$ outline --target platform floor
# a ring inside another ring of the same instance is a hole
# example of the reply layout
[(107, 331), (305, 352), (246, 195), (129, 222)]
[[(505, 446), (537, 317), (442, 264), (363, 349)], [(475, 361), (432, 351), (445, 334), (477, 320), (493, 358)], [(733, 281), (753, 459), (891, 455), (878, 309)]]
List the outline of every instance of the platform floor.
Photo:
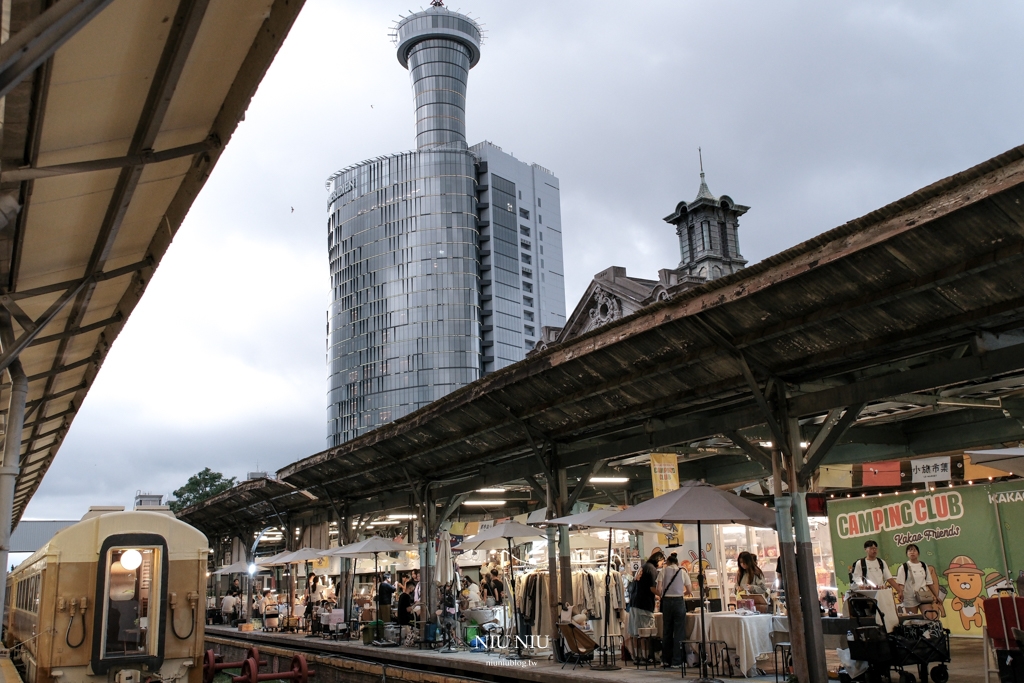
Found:
[[(567, 683), (578, 681), (620, 681), (632, 683), (655, 679), (680, 680), (680, 669), (665, 670), (653, 667), (649, 670), (638, 669), (628, 664), (618, 671), (605, 672), (592, 670), (588, 667), (577, 667), (574, 672), (570, 665), (563, 668), (546, 655), (517, 663), (501, 657), (497, 654), (461, 652), (447, 653), (404, 647), (382, 648), (364, 645), (359, 641), (334, 641), (286, 633), (242, 632), (223, 626), (207, 626), (207, 636), (272, 646), (287, 650), (315, 651), (330, 656), (385, 663), (411, 669), (461, 675), (482, 680), (507, 679), (544, 682), (563, 680)], [(951, 681), (957, 683), (980, 683), (984, 682), (983, 642), (979, 639), (954, 638), (951, 642), (952, 661), (949, 667)], [(771, 657), (761, 663), (768, 676), (745, 679), (751, 681), (775, 681)], [(834, 670), (839, 666), (833, 650), (828, 655), (829, 670)], [(698, 672), (692, 668), (687, 670), (687, 680), (698, 678)]]

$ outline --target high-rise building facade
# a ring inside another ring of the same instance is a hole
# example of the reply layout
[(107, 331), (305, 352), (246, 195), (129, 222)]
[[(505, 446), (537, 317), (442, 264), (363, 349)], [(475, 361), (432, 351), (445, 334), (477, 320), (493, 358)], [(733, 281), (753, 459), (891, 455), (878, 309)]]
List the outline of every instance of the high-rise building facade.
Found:
[(470, 148), (479, 156), (478, 181), (481, 272), (483, 372), (492, 372), (522, 359), (525, 353), (534, 347), (544, 326), (563, 326), (565, 322), (565, 304), (559, 186), (558, 179), (548, 170), (536, 164), (526, 164), (487, 140)]
[(524, 164), (487, 142), (470, 149), (465, 138), (466, 89), (469, 71), (480, 58), (480, 29), (474, 20), (433, 3), (430, 8), (401, 19), (395, 33), (398, 60), (410, 73), (415, 98), (417, 150), (364, 161), (339, 171), (328, 179), (328, 242), (332, 293), (327, 332), (328, 390), (327, 445), (332, 447), (409, 413), (490, 372), (522, 359), (538, 338), (541, 325), (565, 317), (558, 179), (540, 166)]

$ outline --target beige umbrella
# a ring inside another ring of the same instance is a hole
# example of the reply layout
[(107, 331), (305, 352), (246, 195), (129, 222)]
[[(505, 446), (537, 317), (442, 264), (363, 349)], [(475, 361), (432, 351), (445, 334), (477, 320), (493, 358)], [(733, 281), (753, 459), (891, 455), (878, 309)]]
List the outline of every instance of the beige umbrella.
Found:
[[(405, 552), (415, 549), (414, 545), (403, 544), (377, 536), (374, 536), (368, 539), (339, 548), (334, 554), (346, 557), (357, 557), (372, 553), (374, 560), (374, 595), (377, 595), (379, 572), (378, 557), (380, 552)], [(374, 619), (377, 625), (375, 635), (377, 640), (380, 640), (380, 618)]]
[(239, 561), (229, 565), (228, 565), (214, 572), (215, 575), (221, 575), (238, 573), (247, 574), (249, 569), (248, 563), (244, 561)]
[(1015, 473), (1019, 475), (1024, 474), (1024, 448), (1005, 448), (989, 450), (965, 451), (971, 458), (971, 463), (983, 465), (1008, 472), (1011, 476)]

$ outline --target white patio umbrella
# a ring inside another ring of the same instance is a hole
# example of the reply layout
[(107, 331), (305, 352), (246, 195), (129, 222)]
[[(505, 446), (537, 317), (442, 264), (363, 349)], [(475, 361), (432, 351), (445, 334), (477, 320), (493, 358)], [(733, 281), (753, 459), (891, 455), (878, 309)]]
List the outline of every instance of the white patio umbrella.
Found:
[[(488, 544), (499, 542), (503, 539), (507, 544), (509, 555), (509, 570), (510, 581), (509, 592), (514, 608), (516, 604), (514, 567), (512, 553), (513, 547), (529, 541), (544, 540), (535, 528), (513, 521), (498, 524), (460, 543), (456, 548), (467, 550), (488, 549)], [(520, 611), (515, 607), (517, 634), (522, 634)], [(517, 637), (517, 656), (522, 658), (522, 639)]]
[(287, 564), (296, 564), (319, 559), (321, 550), (307, 547), (292, 552), (280, 559)]
[[(608, 636), (610, 605), (610, 565), (612, 550), (612, 541), (613, 529), (638, 532), (663, 533), (667, 530), (658, 524), (649, 522), (623, 522), (618, 525), (613, 525), (606, 522), (607, 518), (621, 511), (621, 508), (603, 508), (549, 520), (547, 524), (554, 524), (581, 527), (610, 529), (607, 547), (605, 586), (605, 601), (604, 640), (602, 647), (602, 662), (593, 669), (598, 670), (616, 670), (620, 668), (614, 664), (614, 653), (609, 659)], [(574, 537), (570, 536), (570, 548)]]
[[(687, 481), (680, 484), (679, 489), (648, 500), (633, 507), (605, 518), (605, 522), (613, 525), (630, 522), (697, 523), (699, 549), (703, 547), (701, 536), (701, 524), (743, 524), (749, 526), (772, 528), (776, 527), (774, 511), (757, 503), (699, 481)], [(698, 554), (698, 583), (700, 594), (702, 653), (707, 653), (704, 605), (704, 568)], [(708, 678), (706, 657), (701, 656), (701, 683), (715, 680)]]
[(287, 563), (280, 560), (293, 552), (291, 551), (285, 550), (272, 556), (257, 559), (256, 564), (261, 567), (281, 566)]
[(451, 543), (451, 537), (448, 531), (442, 531), (439, 535), (437, 543), (435, 583), (440, 586), (450, 583), (454, 579), (453, 558)]
[(249, 566), (247, 562), (243, 561), (239, 561), (226, 566), (214, 572), (215, 575), (221, 575), (238, 573), (247, 574)]
[(971, 458), (971, 462), (975, 464), (981, 464), (1013, 474), (1024, 475), (1024, 447), (987, 450), (965, 451)]
[[(344, 557), (357, 557), (372, 553), (374, 560), (374, 595), (377, 595), (379, 576), (379, 565), (378, 560), (380, 552), (405, 552), (416, 549), (413, 545), (400, 543), (377, 536), (339, 548), (334, 554)], [(380, 641), (380, 615), (377, 615), (376, 624), (376, 640)]]

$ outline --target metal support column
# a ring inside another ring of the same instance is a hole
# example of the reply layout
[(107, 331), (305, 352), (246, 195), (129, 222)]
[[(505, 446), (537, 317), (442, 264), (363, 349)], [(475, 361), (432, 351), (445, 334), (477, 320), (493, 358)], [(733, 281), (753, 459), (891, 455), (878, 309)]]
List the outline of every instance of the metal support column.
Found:
[(558, 619), (559, 612), (558, 605), (558, 563), (557, 538), (556, 533), (559, 528), (554, 525), (550, 525), (546, 528), (548, 559), (549, 589), (549, 606), (552, 616), (551, 624), (552, 624), (551, 642), (555, 643), (559, 640)]
[[(799, 420), (786, 415), (785, 400), (780, 402), (781, 422), (787, 438), (790, 457), (787, 466), (795, 540), (797, 580), (801, 597), (800, 610), (802, 614), (809, 683), (827, 683), (828, 679), (813, 553), (807, 516), (805, 497), (801, 487), (799, 474), (803, 468), (804, 461)], [(790, 608), (791, 619), (795, 610)]]
[(775, 501), (778, 533), (780, 545), (780, 555), (785, 583), (787, 612), (794, 671), (798, 681), (804, 683), (809, 682), (807, 649), (803, 613), (801, 607), (801, 590), (798, 579), (794, 539), (792, 531), (792, 499), (776, 490)]
[[(7, 368), (11, 381), (11, 391), (4, 444), (2, 466), (0, 466), (0, 562), (4, 572), (5, 582), (0, 587), (0, 615), (4, 609), (6, 578), (8, 567), (15, 487), (20, 464), (22, 437), (28, 388), (28, 380), (19, 360), (15, 359)], [(14, 333), (9, 314), (4, 313), (0, 319), (0, 340), (5, 348), (14, 341)]]
[[(573, 600), (572, 589), (571, 555), (568, 526), (560, 525), (558, 544), (560, 576), (559, 586), (560, 590), (559, 594), (560, 600), (563, 604), (571, 604)], [(562, 516), (569, 515), (568, 502), (567, 477), (565, 468), (558, 468), (557, 473), (558, 496), (557, 515)], [(557, 613), (552, 614), (554, 618)]]
[(425, 640), (427, 623), (432, 620), (437, 604), (437, 590), (434, 584), (434, 578), (436, 574), (436, 546), (435, 541), (438, 530), (436, 506), (429, 486), (426, 486), (422, 500), (423, 504), (423, 535), (420, 546), (420, 592), (422, 607), (420, 622), (421, 630), (420, 639)]

